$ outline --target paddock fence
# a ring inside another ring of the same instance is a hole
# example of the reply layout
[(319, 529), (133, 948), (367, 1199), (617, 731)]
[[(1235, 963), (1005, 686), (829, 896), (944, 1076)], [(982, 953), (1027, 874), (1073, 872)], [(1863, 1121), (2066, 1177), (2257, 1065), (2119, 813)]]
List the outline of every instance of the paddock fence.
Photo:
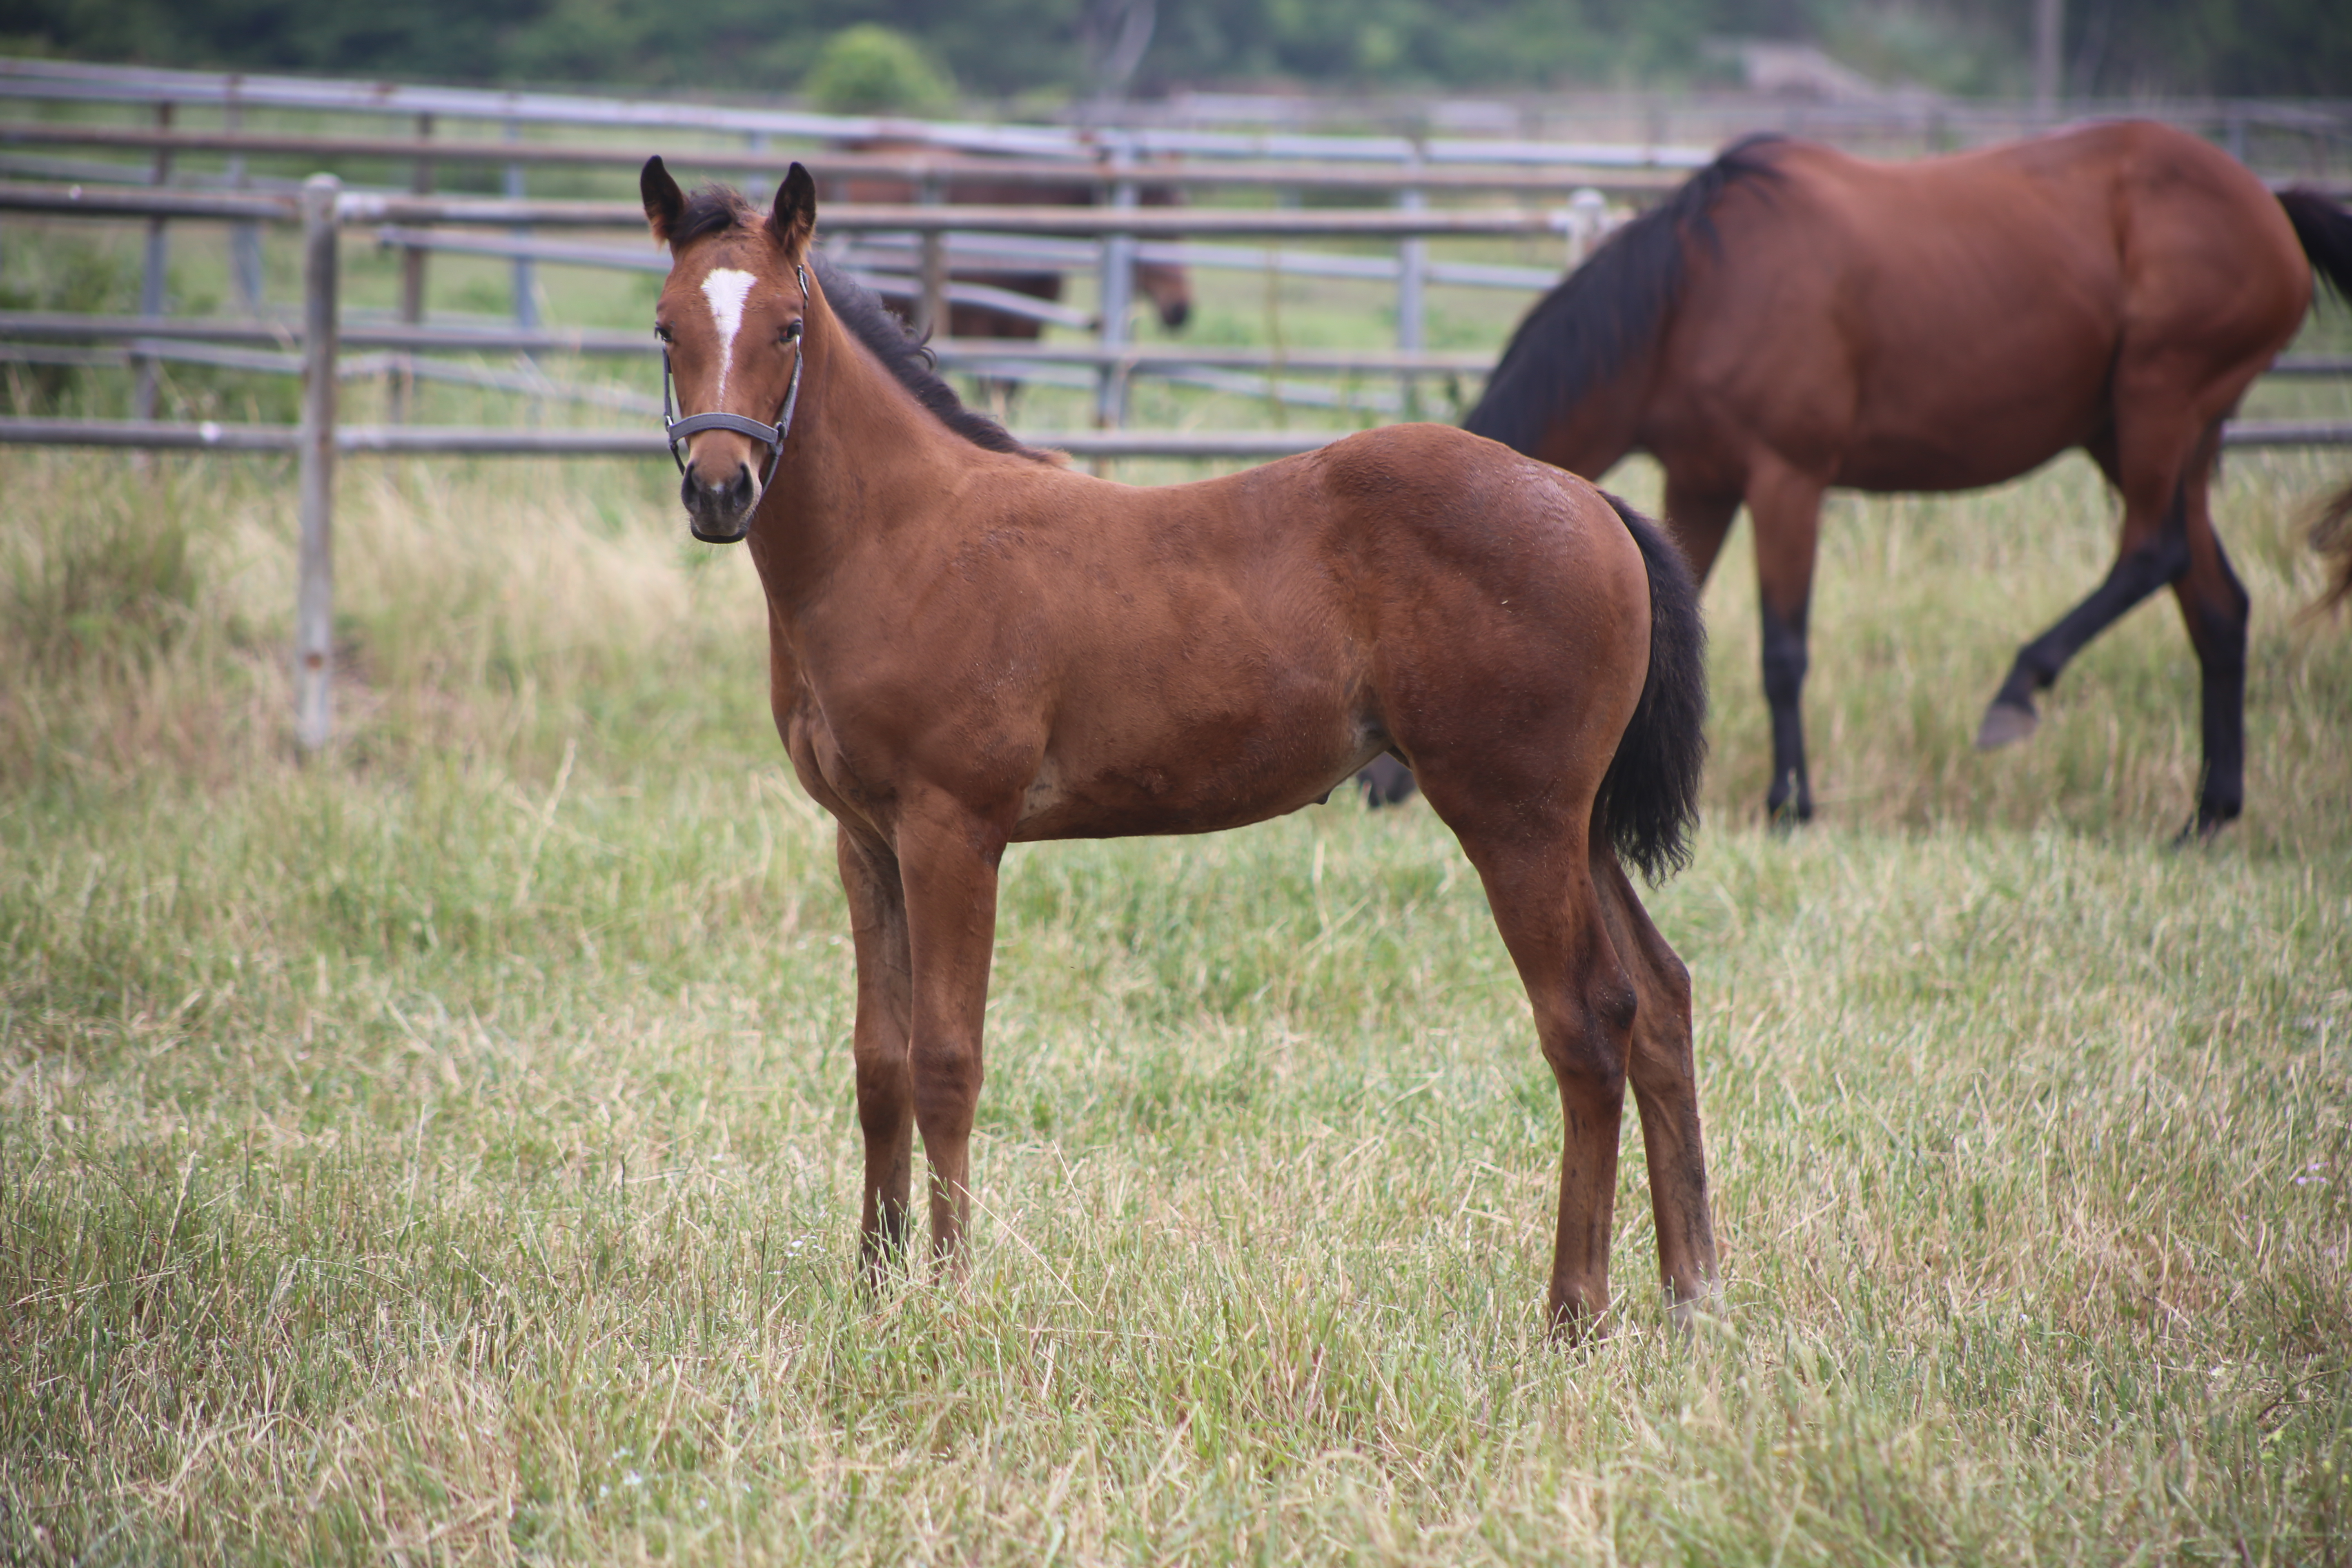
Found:
[[(136, 315), (0, 310), (0, 362), (131, 370), (132, 418), (0, 417), (0, 444), (296, 455), (301, 535), (294, 657), (297, 748), (307, 755), (331, 739), (331, 507), (335, 459), (365, 454), (659, 458), (666, 450), (648, 392), (551, 377), (541, 359), (581, 356), (631, 363), (646, 386), (658, 354), (649, 333), (545, 326), (537, 309), (539, 266), (666, 272), (635, 203), (529, 196), (529, 174), (635, 169), (653, 132), (679, 142), (671, 162), (695, 173), (767, 179), (803, 161), (835, 193), (902, 195), (893, 201), (826, 199), (822, 225), (829, 255), (928, 330), (962, 303), (1090, 334), (1085, 341), (932, 340), (942, 368), (1091, 393), (1093, 427), (1022, 433), (1082, 458), (1261, 459), (1312, 449), (1335, 430), (1127, 428), (1129, 389), (1139, 377), (1374, 418), (1415, 411), (1420, 381), (1482, 379), (1491, 356), (1424, 346), (1431, 288), (1539, 291), (1580, 262), (1633, 204), (1672, 189), (1713, 150), (1670, 143), (1206, 130), (1180, 123), (1100, 128), (912, 121), (640, 100), (172, 71), (0, 58), (0, 100), (43, 105), (49, 117), (1, 120), (0, 213), (145, 225)], [(1142, 344), (1129, 333), (1137, 267), (1156, 264), (1380, 284), (1394, 289), (1394, 346), (1345, 351)], [(301, 378), (300, 417), (292, 425), (158, 419), (156, 366), (172, 361)], [(428, 380), (639, 416), (633, 426), (436, 426), (409, 422), (410, 390)], [(172, 316), (165, 300), (171, 225), (227, 225), (236, 314)], [(433, 256), (489, 257), (510, 267), (512, 320), (426, 320), (426, 277)], [(346, 234), (399, 255), (401, 302), (388, 321), (341, 307)], [(2237, 420), (2223, 438), (2238, 447), (2352, 445), (2352, 421)], [(261, 234), (299, 226), (302, 298), (292, 310), (263, 299)], [(247, 129), (246, 114), (263, 110), (404, 120), (409, 137)], [(961, 273), (1028, 271), (1093, 276), (1092, 310), (972, 281)], [(1431, 240), (1508, 237), (1551, 247), (1556, 267), (1433, 258)], [(406, 167), (405, 188), (268, 177), (255, 161)], [(338, 418), (340, 382), (384, 377), (389, 419), (359, 425)], [(436, 194), (443, 168), (496, 170), (502, 195)], [(2304, 107), (2279, 121), (2321, 147), (2343, 139), (2340, 121)], [(2301, 356), (2273, 366), (2279, 376), (2352, 376), (2352, 357)], [(1254, 192), (1262, 205), (1171, 205), (1169, 193)], [(90, 104), (144, 111), (150, 125), (86, 119)], [(960, 184), (1026, 201), (950, 202)], [(438, 134), (450, 125), (499, 128), (498, 139)], [(2324, 171), (2293, 180), (2352, 195)], [(551, 127), (583, 139), (528, 141), (524, 132)], [(485, 354), (516, 355), (510, 369), (480, 364)]]

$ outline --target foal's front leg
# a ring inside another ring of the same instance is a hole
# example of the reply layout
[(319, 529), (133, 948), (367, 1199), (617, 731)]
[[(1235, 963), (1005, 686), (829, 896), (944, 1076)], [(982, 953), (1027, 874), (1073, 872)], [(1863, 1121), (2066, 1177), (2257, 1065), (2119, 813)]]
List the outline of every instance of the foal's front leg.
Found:
[(884, 1268), (904, 1258), (908, 1236), (914, 1119), (908, 1066), (911, 1001), (907, 914), (898, 860), (887, 846), (841, 826), (836, 831), (837, 859), (849, 910), (855, 949), (856, 999), (853, 1042), (858, 1113), (865, 1147), (860, 1258), (868, 1283), (876, 1282)]
[(992, 948), (999, 860), (1006, 839), (1003, 831), (952, 802), (939, 800), (902, 813), (897, 836), (911, 960), (911, 1030), (907, 1058), (914, 1119), (922, 1134), (930, 1173), (930, 1218), (934, 1260), (942, 1269), (960, 1272), (965, 1264), (961, 1253), (970, 1217), (970, 1137), (982, 1079), (982, 1026)]

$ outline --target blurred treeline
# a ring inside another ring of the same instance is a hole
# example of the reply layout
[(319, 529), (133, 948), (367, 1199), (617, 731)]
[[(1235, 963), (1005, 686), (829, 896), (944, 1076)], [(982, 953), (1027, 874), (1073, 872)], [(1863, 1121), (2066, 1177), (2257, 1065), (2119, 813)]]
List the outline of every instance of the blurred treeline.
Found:
[[(1047, 103), (1098, 87), (1103, 49), (1081, 42), (1124, 20), (1135, 0), (0, 0), (0, 52), (52, 54), (96, 60), (475, 81), (611, 84), (730, 92), (795, 91), (828, 38), (856, 24), (881, 25), (911, 37), (963, 94)], [(1876, 79), (1969, 95), (2021, 95), (2028, 89), (2033, 0), (1158, 0), (1156, 24), (1126, 89), (1143, 96), (1177, 87), (1299, 85), (1319, 88), (1496, 89), (1591, 85), (1688, 88), (1736, 82), (1738, 38), (1810, 42)], [(2065, 86), (2071, 95), (2197, 94), (2326, 96), (2352, 95), (2352, 6), (2345, 0), (2065, 0)]]

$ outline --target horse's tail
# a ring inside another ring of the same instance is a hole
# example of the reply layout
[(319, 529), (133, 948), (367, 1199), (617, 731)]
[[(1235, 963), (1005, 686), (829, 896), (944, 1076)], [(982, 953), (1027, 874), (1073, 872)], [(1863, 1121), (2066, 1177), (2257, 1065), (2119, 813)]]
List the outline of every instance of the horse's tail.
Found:
[(2352, 485), (2346, 486), (2323, 507), (2310, 531), (2312, 547), (2331, 562), (2333, 581), (2311, 608), (2311, 613), (2335, 610), (2352, 599)]
[(2307, 189), (2293, 188), (2278, 193), (2278, 198), (2317, 278), (2336, 291), (2339, 299), (2352, 304), (2352, 215), (2326, 196)]
[(1698, 816), (1697, 795), (1706, 747), (1703, 731), (1706, 705), (1705, 636), (1694, 579), (1678, 550), (1652, 521), (1612, 495), (1605, 496), (1638, 545), (1647, 572), (1652, 608), (1651, 647), (1646, 680), (1637, 707), (1602, 782), (1595, 813), (1621, 859), (1638, 867), (1653, 885), (1687, 864)]
[[(2352, 304), (2352, 215), (2321, 194), (2305, 189), (2289, 189), (2277, 195), (2320, 286), (2334, 289), (2339, 300)], [(2324, 506), (2311, 531), (2312, 546), (2331, 562), (2334, 581), (2312, 608), (2314, 612), (2333, 609), (2352, 599), (2352, 487), (2347, 487)]]
[(1696, 242), (1721, 252), (1712, 210), (1729, 186), (1775, 178), (1773, 154), (1780, 138), (1768, 132), (1736, 142), (1658, 205), (1620, 226), (1589, 258), (1533, 306), (1518, 324), (1462, 427), (1534, 456), (1554, 425), (1654, 355), (1684, 287), (1685, 246)]

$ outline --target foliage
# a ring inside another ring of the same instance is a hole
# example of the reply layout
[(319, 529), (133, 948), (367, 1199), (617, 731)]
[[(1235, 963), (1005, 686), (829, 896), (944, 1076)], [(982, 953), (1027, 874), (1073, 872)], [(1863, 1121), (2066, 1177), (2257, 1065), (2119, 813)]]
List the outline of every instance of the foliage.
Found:
[(947, 113), (954, 105), (954, 90), (950, 81), (908, 36), (878, 24), (865, 24), (835, 33), (822, 47), (803, 83), (803, 93), (820, 110), (846, 114), (894, 112), (917, 115)]
[[(303, 5), (289, 0), (0, 0), (0, 41), (90, 58), (467, 80), (542, 80), (772, 92), (799, 84), (824, 40), (847, 28), (887, 26), (911, 37), (971, 89), (992, 94), (1079, 89), (1084, 68), (1076, 44), (1082, 0), (712, 0), (684, 14), (665, 0), (383, 0), (371, 6)], [(1517, 88), (1597, 82), (1673, 84), (1725, 79), (1729, 60), (1710, 41), (1748, 36), (1819, 41), (1870, 73), (1960, 91), (2020, 90), (2032, 34), (2032, 0), (1168, 0), (1136, 84), (1146, 92), (1178, 85), (1280, 80), (1328, 86)], [(2336, 0), (2075, 0), (2066, 7), (2068, 71), (2074, 91), (2107, 94), (2155, 91), (2340, 95), (2352, 89), (2352, 30), (2340, 26)]]

